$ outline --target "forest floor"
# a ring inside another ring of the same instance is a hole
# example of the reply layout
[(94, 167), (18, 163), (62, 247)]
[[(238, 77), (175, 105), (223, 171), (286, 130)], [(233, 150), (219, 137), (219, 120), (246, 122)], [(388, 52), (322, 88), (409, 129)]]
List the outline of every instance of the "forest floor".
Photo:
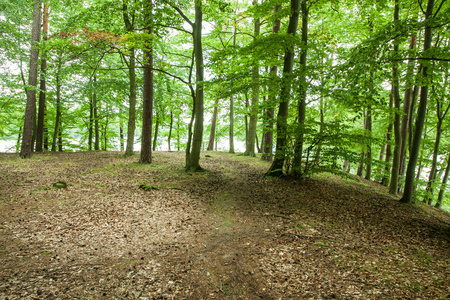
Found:
[[(0, 154), (0, 299), (450, 299), (450, 214), (431, 208), (404, 205), (386, 193), (385, 189), (374, 183), (340, 178), (330, 175), (320, 175), (301, 181), (264, 177), (268, 164), (258, 159), (216, 152), (203, 153), (201, 159), (204, 172), (190, 174), (183, 171), (184, 153), (155, 152), (152, 165), (137, 164), (138, 156), (126, 158), (118, 152), (84, 152), (34, 155), (31, 159), (23, 160), (14, 154)], [(59, 189), (52, 186), (59, 181), (67, 182), (67, 187)]]

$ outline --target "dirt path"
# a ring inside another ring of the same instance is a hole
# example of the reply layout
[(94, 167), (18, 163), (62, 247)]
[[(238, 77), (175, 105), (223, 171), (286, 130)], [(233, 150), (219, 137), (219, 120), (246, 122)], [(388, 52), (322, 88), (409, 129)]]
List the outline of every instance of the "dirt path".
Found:
[[(263, 171), (267, 166), (258, 160), (221, 153), (209, 153), (201, 159), (206, 172), (187, 174), (182, 169), (184, 153), (156, 153), (153, 165), (145, 166), (135, 163), (136, 157), (124, 158), (116, 153), (66, 153), (58, 155), (35, 156), (32, 160), (21, 160), (9, 155), (0, 155), (0, 252), (0, 299), (332, 299), (436, 299), (450, 297), (450, 262), (449, 233), (450, 219), (448, 214), (401, 205), (394, 199), (375, 192), (373, 187), (327, 177), (299, 182), (263, 177)], [(56, 189), (51, 186), (59, 180), (67, 182), (68, 188)]]

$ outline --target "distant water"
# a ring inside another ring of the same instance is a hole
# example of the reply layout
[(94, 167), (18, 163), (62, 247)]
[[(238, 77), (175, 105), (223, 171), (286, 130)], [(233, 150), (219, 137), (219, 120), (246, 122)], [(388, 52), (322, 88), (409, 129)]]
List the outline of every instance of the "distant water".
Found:
[(0, 152), (3, 153), (14, 153), (16, 149), (16, 141), (12, 140), (0, 140)]

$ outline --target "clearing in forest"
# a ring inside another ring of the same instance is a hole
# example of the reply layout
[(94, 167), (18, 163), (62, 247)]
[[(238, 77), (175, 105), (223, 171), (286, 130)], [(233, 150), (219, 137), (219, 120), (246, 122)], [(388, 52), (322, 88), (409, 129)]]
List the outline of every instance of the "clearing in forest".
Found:
[(450, 299), (450, 215), (439, 210), (401, 204), (375, 184), (322, 175), (300, 181), (263, 177), (269, 165), (257, 159), (217, 152), (203, 153), (201, 163), (206, 171), (188, 174), (183, 170), (184, 152), (155, 152), (152, 165), (139, 165), (136, 157), (124, 157), (119, 153), (103, 152), (36, 154), (30, 159), (24, 160), (10, 154), (0, 154), (0, 260), (0, 299), (331, 299)]

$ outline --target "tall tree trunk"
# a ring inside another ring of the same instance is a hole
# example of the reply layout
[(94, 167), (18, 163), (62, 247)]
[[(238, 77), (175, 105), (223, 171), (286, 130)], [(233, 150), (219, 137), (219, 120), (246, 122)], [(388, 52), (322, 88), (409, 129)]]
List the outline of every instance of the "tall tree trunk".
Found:
[[(152, 125), (153, 121), (152, 117), (153, 111), (154, 84), (153, 77), (153, 57), (152, 40), (150, 43), (146, 44), (146, 48), (144, 51), (144, 80), (143, 103), (143, 116), (142, 135), (141, 144), (140, 163), (144, 164), (148, 164), (152, 162), (152, 151), (151, 147), (152, 133)], [(152, 33), (151, 20), (152, 22), (152, 0), (147, 0), (144, 6), (144, 13), (145, 19), (144, 21), (146, 25), (145, 33), (149, 35)]]
[[(277, 139), (274, 159), (266, 175), (275, 176), (283, 176), (283, 168), (286, 157), (285, 149), (287, 145), (287, 125), (289, 102), (291, 86), (294, 54), (294, 44), (293, 44), (286, 48), (284, 58), (282, 84), (280, 94), (280, 100), (279, 109), (277, 115), (276, 125), (277, 129)], [(295, 36), (297, 29), (300, 11), (300, 0), (291, 0), (291, 13), (287, 33), (289, 35)]]
[(382, 185), (387, 187), (389, 184), (389, 180), (390, 180), (389, 176), (391, 167), (390, 166), (392, 154), (392, 147), (390, 142), (392, 133), (393, 125), (391, 113), (394, 104), (393, 103), (393, 97), (392, 93), (390, 93), (389, 98), (390, 99), (389, 104), (390, 115), (389, 118), (389, 123), (386, 135), (386, 149), (385, 164), (385, 168), (383, 174)]
[(89, 118), (88, 141), (88, 150), (91, 151), (92, 151), (93, 134), (94, 118), (93, 113), (94, 109), (93, 105), (93, 101), (92, 96), (89, 100), (90, 111)]
[(199, 162), (202, 143), (203, 129), (203, 123), (204, 103), (203, 90), (204, 70), (203, 63), (202, 40), (201, 36), (202, 28), (202, 0), (195, 0), (195, 22), (193, 25), (193, 36), (194, 52), (196, 68), (196, 84), (194, 106), (194, 112), (195, 120), (192, 144), (192, 149), (187, 149), (186, 156), (186, 170), (191, 171), (197, 171), (202, 169)]
[[(404, 203), (409, 203), (413, 202), (414, 177), (415, 169), (420, 149), (422, 132), (427, 108), (428, 92), (428, 85), (427, 81), (428, 73), (428, 65), (424, 63), (422, 71), (424, 86), (421, 87), (419, 108), (418, 106), (418, 112), (412, 145), (405, 180), (405, 187), (403, 196), (400, 201)], [(425, 29), (424, 42), (424, 52), (431, 48), (432, 35), (431, 28), (428, 24)], [(431, 18), (433, 14), (434, 0), (428, 0), (428, 3), (425, 18), (427, 20)]]
[(57, 146), (57, 139), (60, 131), (61, 117), (61, 78), (60, 72), (61, 74), (62, 59), (63, 58), (59, 57), (57, 68), (56, 79), (56, 116), (55, 125), (52, 142), (52, 146), (51, 151), (55, 153)]
[(104, 143), (103, 147), (103, 151), (107, 151), (107, 132), (108, 120), (109, 122), (108, 118), (108, 114), (105, 119), (105, 123), (103, 133)]
[(170, 124), (169, 128), (168, 143), (168, 151), (171, 151), (171, 140), (173, 128), (173, 122), (174, 118), (173, 117), (173, 110), (171, 110), (170, 115)]
[[(233, 96), (230, 96), (229, 115), (229, 153), (235, 153), (234, 144), (234, 100)], [(233, 45), (235, 48), (236, 44), (237, 26), (237, 19), (235, 19), (233, 23)], [(234, 82), (233, 78), (232, 80), (231, 78), (231, 85), (233, 86)], [(238, 3), (236, 3), (236, 16), (237, 14), (237, 7)], [(235, 60), (233, 56), (233, 61)]]
[[(394, 106), (396, 110), (394, 117), (394, 137), (395, 143), (394, 147), (393, 160), (391, 172), (391, 177), (389, 189), (389, 193), (393, 195), (397, 195), (398, 187), (398, 179), (400, 163), (401, 147), (401, 141), (402, 143), (401, 134), (400, 122), (401, 101), (399, 93), (399, 83), (397, 62), (393, 62), (393, 69), (392, 76), (393, 80), (392, 87), (392, 92), (394, 100)], [(395, 3), (394, 18), (394, 22), (395, 26), (398, 26), (399, 18), (399, 0), (396, 0)], [(399, 50), (399, 46), (397, 42), (394, 42), (394, 56)]]
[(436, 127), (436, 137), (433, 152), (432, 163), (428, 181), (427, 183), (425, 201), (430, 205), (432, 204), (434, 188), (434, 184), (436, 179), (437, 169), (437, 165), (439, 153), (439, 148), (441, 139), (442, 131), (442, 126), (444, 117), (448, 110), (448, 107), (444, 114), (440, 108), (439, 110), (440, 102), (437, 103), (438, 109), (437, 113), (438, 121)]
[(30, 158), (32, 154), (32, 138), (36, 107), (36, 93), (38, 73), (38, 61), (39, 51), (37, 47), (40, 39), (41, 8), (41, 4), (39, 0), (35, 0), (33, 8), (33, 16), (30, 61), (30, 65), (28, 81), (28, 85), (34, 87), (34, 88), (27, 89), (27, 100), (24, 124), (23, 128), (22, 141), (20, 156), (22, 158)]
[(120, 142), (119, 148), (121, 152), (124, 151), (124, 133), (122, 120), (120, 120), (119, 131), (119, 140), (120, 138), (119, 144)]
[[(45, 78), (47, 62), (46, 57), (45, 51), (42, 56), (41, 63), (40, 93), (39, 94), (39, 104), (38, 117), (36, 139), (36, 152), (42, 152), (43, 150), (44, 131), (45, 123), (46, 105), (45, 101), (46, 93), (46, 78)], [(43, 23), (43, 37), (44, 45), (47, 40), (48, 28), (48, 6), (45, 2), (44, 6)]]
[[(129, 91), (129, 110), (128, 119), (127, 142), (125, 156), (130, 156), (134, 154), (134, 141), (136, 117), (136, 85), (135, 62), (135, 48), (131, 46), (130, 50), (130, 54), (128, 64), (128, 72), (130, 84)], [(134, 24), (135, 16), (134, 11), (130, 13), (128, 9), (127, 2), (123, 1), (122, 11), (123, 19), (127, 32), (134, 32)]]
[(95, 151), (99, 151), (100, 149), (99, 142), (100, 144), (99, 124), (98, 107), (99, 107), (97, 98), (97, 94), (95, 90), (96, 88), (96, 83), (97, 79), (95, 75), (94, 76), (94, 92), (92, 98), (93, 103), (94, 123), (94, 136), (95, 134), (94, 149)]
[[(366, 157), (367, 161), (366, 168), (365, 179), (370, 181), (371, 179), (372, 167), (372, 141), (371, 143), (372, 137), (372, 106), (369, 104), (367, 107), (367, 111), (365, 123), (365, 134), (369, 137), (369, 141), (367, 147)], [(371, 78), (373, 78), (373, 74), (371, 74)]]
[(160, 117), (158, 111), (157, 111), (155, 120), (156, 118), (155, 127), (155, 131), (153, 139), (153, 151), (156, 151), (157, 141), (159, 130), (160, 121)]
[(63, 152), (63, 145), (62, 130), (62, 126), (61, 109), (60, 111), (59, 121), (58, 132), (58, 150), (59, 152)]
[[(406, 82), (406, 89), (404, 94), (403, 113), (401, 125), (401, 139), (400, 164), (399, 176), (403, 177), (405, 169), (406, 153), (406, 148), (408, 132), (408, 127), (410, 115), (409, 114), (411, 103), (413, 90), (411, 81), (407, 79)], [(408, 61), (408, 65), (406, 78), (411, 78), (414, 72), (415, 61), (411, 59)], [(409, 49), (413, 50), (415, 46), (417, 40), (417, 36), (413, 35), (410, 40)]]
[(444, 194), (446, 189), (446, 187), (450, 172), (450, 150), (448, 153), (447, 161), (447, 165), (445, 170), (444, 177), (441, 184), (440, 190), (437, 201), (435, 205), (436, 208), (440, 208), (442, 206)]
[[(269, 84), (269, 91), (268, 100), (269, 106), (266, 111), (266, 125), (264, 131), (263, 140), (262, 155), (261, 159), (267, 161), (272, 161), (273, 138), (274, 112), (274, 106), (276, 102), (276, 89), (273, 85)], [(274, 79), (270, 81), (273, 81), (277, 76), (278, 68), (276, 64), (270, 67), (269, 78)], [(276, 19), (273, 24), (272, 33), (277, 34), (279, 33), (281, 26), (281, 21), (278, 19)], [(275, 15), (281, 8), (281, 4), (276, 4), (274, 10)], [(275, 55), (278, 56), (278, 54)]]
[[(320, 106), (319, 110), (320, 114), (319, 136), (321, 137), (323, 135), (324, 129), (324, 117), (327, 104), (327, 103), (324, 99), (323, 95), (321, 95), (320, 102)], [(317, 150), (315, 156), (315, 163), (317, 166), (320, 162), (320, 160), (322, 145), (320, 142), (317, 146)], [(322, 80), (322, 84), (323, 86), (323, 82)]]
[(309, 9), (307, 6), (307, 0), (302, 0), (301, 4), (302, 18), (302, 48), (300, 58), (300, 65), (301, 71), (299, 79), (300, 85), (299, 99), (297, 108), (298, 112), (298, 128), (296, 129), (294, 151), (294, 156), (292, 170), (294, 176), (299, 178), (303, 175), (302, 166), (302, 158), (304, 138), (304, 129), (306, 113), (307, 82), (306, 77), (307, 60), (308, 40), (308, 21)]
[[(250, 120), (248, 129), (248, 133), (246, 136), (246, 150), (244, 154), (255, 158), (255, 144), (258, 116), (259, 94), (259, 64), (255, 59), (252, 69), (252, 93), (250, 109)], [(255, 44), (260, 33), (260, 29), (261, 25), (259, 18), (254, 18), (254, 32), (253, 41)], [(255, 7), (258, 3), (257, 0), (253, 0), (253, 4)]]
[(213, 116), (211, 124), (211, 128), (208, 146), (207, 149), (207, 151), (212, 151), (214, 147), (215, 135), (216, 130), (216, 126), (218, 110), (219, 98), (217, 97), (215, 101), (213, 113)]
[(135, 62), (135, 50), (133, 47), (130, 51), (129, 66), (128, 65), (129, 73), (130, 86), (129, 93), (130, 91), (129, 100), (129, 108), (128, 121), (127, 142), (125, 156), (129, 156), (133, 155), (134, 147), (135, 124), (136, 120), (136, 85)]

